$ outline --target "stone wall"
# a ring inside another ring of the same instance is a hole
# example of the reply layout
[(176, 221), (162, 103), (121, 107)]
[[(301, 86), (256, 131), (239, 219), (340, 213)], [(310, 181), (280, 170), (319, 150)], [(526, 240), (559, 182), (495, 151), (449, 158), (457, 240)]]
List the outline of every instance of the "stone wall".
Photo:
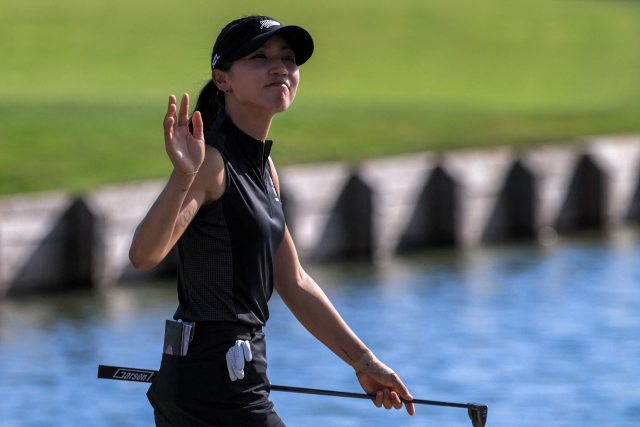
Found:
[[(506, 147), (438, 153), (426, 152), (365, 161), (356, 166), (340, 162), (279, 168), (282, 198), (288, 225), (302, 259), (313, 262), (356, 258), (380, 262), (402, 253), (434, 247), (470, 248), (516, 239), (538, 239), (544, 244), (552, 244), (556, 235), (588, 229), (611, 231), (626, 223), (640, 223), (640, 136), (612, 136), (591, 138), (562, 145), (542, 145), (517, 151)], [(122, 281), (145, 280), (176, 275), (175, 250), (155, 269), (137, 272), (128, 261), (129, 245), (136, 228), (164, 186), (164, 179), (101, 187), (80, 197), (58, 192), (0, 197), (0, 296), (77, 287), (104, 287)]]

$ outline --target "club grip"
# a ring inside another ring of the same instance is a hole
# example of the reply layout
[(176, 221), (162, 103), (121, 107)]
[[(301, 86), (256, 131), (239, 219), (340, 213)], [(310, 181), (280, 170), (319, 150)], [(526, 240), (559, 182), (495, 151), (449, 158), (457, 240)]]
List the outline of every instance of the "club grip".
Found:
[(98, 374), (98, 378), (138, 382), (148, 383), (152, 382), (158, 371), (152, 370), (147, 370), (130, 368), (109, 366), (105, 365), (99, 365)]

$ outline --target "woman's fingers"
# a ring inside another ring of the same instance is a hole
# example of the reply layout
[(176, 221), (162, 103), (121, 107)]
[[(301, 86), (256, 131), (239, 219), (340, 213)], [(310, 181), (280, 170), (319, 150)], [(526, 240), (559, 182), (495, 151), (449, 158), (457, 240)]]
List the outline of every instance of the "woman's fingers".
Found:
[[(413, 396), (409, 392), (407, 388), (395, 373), (392, 378), (393, 384), (397, 391), (400, 396), (406, 400), (413, 400)], [(415, 409), (413, 403), (405, 403), (405, 406), (409, 415), (413, 416), (415, 413)]]
[(169, 100), (168, 109), (167, 113), (165, 117), (165, 122), (167, 118), (172, 117), (175, 113), (176, 104), (176, 100), (174, 95), (170, 95)]
[(392, 391), (391, 393), (390, 391), (390, 397), (391, 405), (397, 410), (401, 408), (402, 407), (402, 403), (400, 399), (398, 394), (396, 392)]
[(189, 97), (187, 93), (185, 93), (182, 98), (180, 106), (179, 118), (178, 122), (178, 126), (187, 126), (188, 124), (188, 119), (189, 101)]
[(376, 398), (374, 402), (374, 405), (379, 408), (382, 406), (383, 402), (383, 392), (382, 390), (378, 390), (376, 393)]
[(386, 410), (387, 409), (391, 409), (392, 406), (390, 397), (390, 393), (388, 389), (384, 387), (383, 392), (383, 404)]
[[(173, 128), (175, 121), (174, 116), (173, 118), (172, 108), (170, 107), (166, 117), (165, 116), (164, 125), (164, 132), (165, 138), (171, 139)], [(173, 108), (175, 109), (175, 105)]]
[(171, 138), (173, 126), (174, 121), (172, 117), (167, 117), (169, 118), (165, 118), (164, 125), (164, 133), (166, 141), (170, 140)]
[(405, 403), (405, 405), (407, 412), (410, 416), (413, 416), (415, 414), (415, 410), (414, 405), (413, 403)]
[(176, 99), (174, 95), (170, 95), (169, 100), (168, 109), (170, 109), (173, 104), (175, 107), (176, 102)]
[(393, 386), (397, 389), (399, 394), (404, 398), (408, 400), (412, 400), (413, 398), (406, 387), (397, 375), (398, 374), (394, 374), (392, 377)]
[(164, 133), (166, 138), (171, 138), (172, 129), (175, 121), (174, 117), (175, 115), (176, 103), (176, 99), (174, 95), (170, 95), (169, 99), (168, 110), (163, 123), (164, 129)]
[(376, 391), (376, 399), (372, 402), (374, 402), (375, 406), (379, 408), (383, 406), (387, 409), (391, 409), (392, 407), (399, 410), (402, 406), (402, 402), (399, 397), (397, 393), (386, 388)]
[(192, 117), (193, 131), (193, 137), (198, 140), (204, 139), (203, 138), (203, 124), (200, 112), (196, 111), (193, 115)]
[[(391, 391), (387, 388), (385, 388), (376, 392), (376, 398), (373, 402), (375, 406), (379, 408), (383, 406), (387, 409), (395, 408), (397, 410), (402, 408), (403, 403), (400, 399), (400, 395), (395, 391)], [(415, 413), (414, 405), (411, 403), (405, 403), (406, 408), (409, 415), (413, 416)]]

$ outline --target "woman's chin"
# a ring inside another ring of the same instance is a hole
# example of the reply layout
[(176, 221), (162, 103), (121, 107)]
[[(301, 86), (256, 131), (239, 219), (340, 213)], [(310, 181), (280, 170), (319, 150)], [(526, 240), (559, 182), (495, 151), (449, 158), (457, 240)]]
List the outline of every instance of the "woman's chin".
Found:
[(278, 100), (273, 103), (271, 107), (271, 109), (275, 111), (276, 113), (283, 112), (287, 110), (291, 104), (291, 102), (287, 99), (283, 100)]
[(280, 107), (277, 112), (283, 112), (287, 110), (289, 108), (290, 104), (291, 103), (287, 103), (287, 104)]

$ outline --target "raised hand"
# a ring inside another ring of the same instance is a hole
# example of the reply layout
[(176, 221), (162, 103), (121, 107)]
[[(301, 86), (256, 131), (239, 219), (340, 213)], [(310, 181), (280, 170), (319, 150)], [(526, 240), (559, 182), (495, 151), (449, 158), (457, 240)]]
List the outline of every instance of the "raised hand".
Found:
[(167, 113), (164, 120), (164, 131), (165, 147), (168, 155), (176, 171), (185, 174), (195, 174), (204, 160), (204, 144), (203, 125), (201, 116), (199, 112), (195, 112), (192, 117), (193, 129), (193, 135), (189, 132), (188, 121), (189, 99), (188, 94), (185, 93), (182, 98), (180, 107), (179, 116), (178, 115), (175, 96), (171, 95), (169, 99), (169, 105)]
[[(407, 400), (414, 400), (406, 387), (395, 372), (378, 360), (371, 352), (367, 352), (364, 356), (353, 365), (358, 379), (362, 387), (367, 393), (376, 395), (376, 399), (373, 403), (378, 407), (384, 406), (387, 409), (395, 408), (400, 409), (404, 403), (399, 399), (401, 397)], [(405, 403), (406, 409), (409, 415), (414, 415), (415, 411), (413, 403)]]

